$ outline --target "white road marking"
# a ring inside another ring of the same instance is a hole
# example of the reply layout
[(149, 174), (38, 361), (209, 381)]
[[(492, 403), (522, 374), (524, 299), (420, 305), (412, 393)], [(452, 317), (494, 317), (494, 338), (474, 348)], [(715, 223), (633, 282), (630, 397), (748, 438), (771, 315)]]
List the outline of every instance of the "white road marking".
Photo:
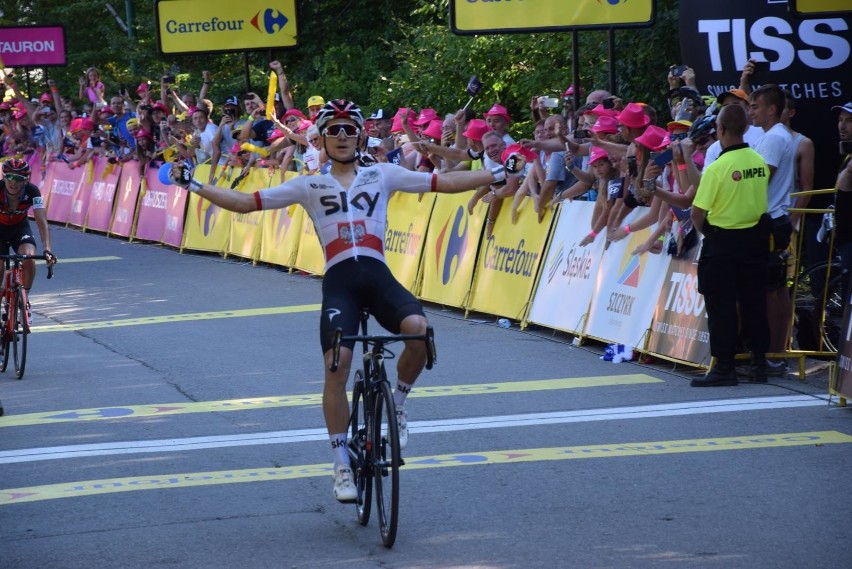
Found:
[[(751, 411), (828, 405), (827, 399), (809, 395), (783, 396), (717, 400), (585, 410), (486, 417), (471, 417), (443, 420), (409, 422), (409, 429), (415, 433), (429, 433), (570, 423), (636, 419), (730, 412)], [(61, 446), (13, 450), (0, 452), (0, 464), (96, 456), (180, 451), (242, 446), (295, 443), (326, 440), (328, 436), (325, 428), (284, 431), (143, 441), (119, 441), (108, 443)]]

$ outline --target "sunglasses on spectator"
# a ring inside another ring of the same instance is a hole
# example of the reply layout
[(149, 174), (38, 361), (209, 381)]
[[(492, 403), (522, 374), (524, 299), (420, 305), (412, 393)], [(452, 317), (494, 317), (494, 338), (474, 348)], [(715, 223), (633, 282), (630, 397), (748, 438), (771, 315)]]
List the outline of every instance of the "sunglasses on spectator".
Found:
[(347, 138), (356, 137), (360, 133), (360, 129), (353, 125), (349, 124), (336, 124), (327, 127), (325, 131), (326, 135), (334, 137), (338, 137), (342, 131)]
[(683, 140), (687, 138), (688, 137), (688, 133), (679, 133), (675, 134), (671, 134), (670, 136), (670, 140), (674, 142), (675, 141)]
[(292, 116), (285, 120), (285, 123), (289, 124), (289, 123), (300, 120), (297, 118), (299, 117)]
[(29, 177), (24, 175), (8, 173), (2, 176), (7, 180), (17, 182), (24, 182), (28, 181)]

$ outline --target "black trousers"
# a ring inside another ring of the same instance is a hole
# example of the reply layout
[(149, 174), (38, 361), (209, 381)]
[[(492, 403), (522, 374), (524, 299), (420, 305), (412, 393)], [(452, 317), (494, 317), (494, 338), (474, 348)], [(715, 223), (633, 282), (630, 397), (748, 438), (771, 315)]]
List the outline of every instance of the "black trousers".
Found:
[(738, 335), (738, 306), (741, 319), (743, 336), (749, 349), (755, 356), (762, 357), (766, 354), (769, 342), (769, 328), (767, 319), (766, 288), (769, 248), (769, 235), (767, 223), (762, 223), (750, 229), (722, 229), (707, 225), (698, 266), (698, 289), (704, 296), (708, 321), (711, 355), (717, 358), (720, 368), (733, 367)]

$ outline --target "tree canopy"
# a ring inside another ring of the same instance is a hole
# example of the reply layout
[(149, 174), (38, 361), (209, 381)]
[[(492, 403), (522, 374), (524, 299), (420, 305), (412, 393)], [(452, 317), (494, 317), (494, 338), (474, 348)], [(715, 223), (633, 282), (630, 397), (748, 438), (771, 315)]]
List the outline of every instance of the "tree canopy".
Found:
[[(4, 10), (0, 25), (64, 25), (68, 66), (46, 69), (47, 76), (55, 80), (64, 94), (76, 95), (79, 76), (91, 65), (100, 70), (108, 95), (148, 79), (158, 84), (160, 76), (173, 66), (177, 69), (177, 86), (183, 91), (199, 92), (202, 70), (208, 70), (214, 75), (209, 97), (216, 103), (245, 90), (245, 60), (252, 89), (264, 94), (271, 59), (281, 60), (293, 88), (296, 104), (304, 106), (310, 95), (351, 98), (366, 108), (433, 107), (442, 112), (452, 112), (467, 101), (464, 89), (470, 76), (476, 74), (484, 85), (473, 107), (482, 112), (496, 101), (508, 107), (513, 116), (527, 116), (530, 98), (535, 95), (560, 95), (572, 81), (570, 32), (459, 36), (450, 32), (448, 0), (413, 0), (406, 2), (355, 0), (299, 0), (299, 47), (288, 50), (242, 53), (163, 57), (157, 51), (153, 0), (130, 0), (134, 13), (131, 40), (101, 0), (20, 0)], [(656, 23), (651, 28), (615, 30), (615, 59), (616, 93), (626, 100), (643, 101), (662, 109), (666, 87), (665, 76), (668, 66), (679, 63), (678, 0), (657, 0)], [(608, 88), (609, 61), (607, 31), (578, 31), (580, 84), (586, 93), (595, 88)], [(31, 70), (32, 97), (45, 89), (43, 73)], [(124, 2), (112, 1), (118, 17), (127, 20)]]

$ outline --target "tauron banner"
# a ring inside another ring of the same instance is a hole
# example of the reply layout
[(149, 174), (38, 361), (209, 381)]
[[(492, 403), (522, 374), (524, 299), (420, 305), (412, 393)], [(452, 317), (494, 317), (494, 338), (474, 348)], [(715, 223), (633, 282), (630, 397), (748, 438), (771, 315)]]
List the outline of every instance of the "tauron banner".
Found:
[(298, 30), (295, 0), (279, 0), (273, 3), (266, 0), (242, 0), (238, 2), (230, 0), (158, 0), (155, 5), (158, 44), (161, 54), (225, 52), (291, 47), (297, 46)]
[(64, 28), (60, 26), (28, 26), (24, 27), (0, 27), (0, 59), (5, 67), (33, 67), (62, 66), (66, 64), (66, 52)]
[(848, 16), (844, 14), (806, 18), (797, 17), (789, 13), (786, 1), (770, 0), (718, 0), (711, 2), (703, 0), (680, 0), (680, 39), (683, 62), (695, 70), (699, 91), (715, 95), (739, 86), (741, 71), (749, 58), (770, 62), (769, 73), (753, 79), (753, 87), (772, 82), (790, 91), (796, 99), (797, 112), (791, 127), (812, 139), (816, 146), (815, 189), (832, 188), (840, 158), (837, 152), (836, 116), (831, 112), (831, 107), (852, 99), (852, 78), (850, 56), (851, 35)]

